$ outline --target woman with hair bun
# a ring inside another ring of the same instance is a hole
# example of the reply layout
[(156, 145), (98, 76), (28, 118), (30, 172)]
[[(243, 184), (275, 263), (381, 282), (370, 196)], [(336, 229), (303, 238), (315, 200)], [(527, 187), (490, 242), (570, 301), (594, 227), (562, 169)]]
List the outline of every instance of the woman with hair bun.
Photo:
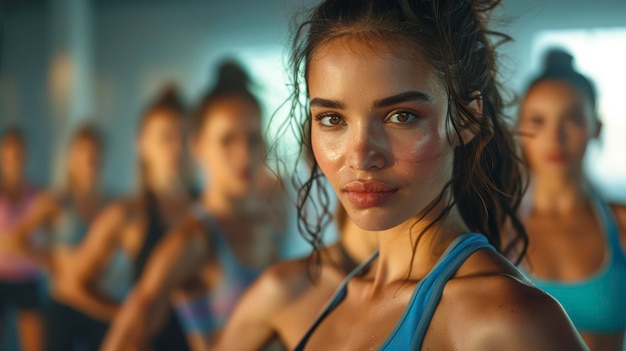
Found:
[(103, 350), (110, 351), (141, 349), (157, 329), (162, 308), (173, 292), (177, 297), (176, 310), (184, 324), (194, 350), (204, 350), (222, 327), (238, 299), (248, 285), (254, 281), (261, 270), (274, 261), (277, 255), (277, 239), (283, 228), (283, 219), (275, 192), (276, 181), (269, 176), (263, 162), (266, 150), (261, 131), (261, 105), (250, 89), (250, 78), (236, 63), (228, 61), (220, 65), (218, 81), (215, 86), (202, 100), (196, 114), (191, 143), (192, 156), (203, 171), (204, 189), (185, 221), (171, 232), (150, 258), (145, 274), (133, 290), (107, 336)]
[[(132, 285), (141, 281), (147, 272), (146, 267), (150, 256), (171, 227), (180, 221), (192, 202), (182, 165), (184, 145), (184, 109), (176, 89), (168, 87), (145, 110), (140, 120), (136, 143), (139, 165), (139, 189), (134, 196), (110, 204), (96, 217), (74, 257), (73, 269), (57, 290), (66, 297), (66, 303), (88, 313), (91, 317), (108, 324), (113, 320)], [(164, 313), (159, 321), (159, 333), (149, 341), (149, 350), (185, 350), (189, 348), (181, 325), (176, 316), (172, 313)], [(97, 340), (92, 340), (98, 350), (104, 331)], [(109, 272), (127, 272), (127, 277), (114, 275)], [(167, 300), (164, 304), (165, 312), (173, 308)], [(72, 345), (65, 345), (58, 349), (70, 350)], [(116, 289), (108, 289), (104, 294), (102, 286)]]
[(24, 179), (26, 165), (27, 143), (25, 137), (20, 129), (13, 127), (2, 131), (0, 138), (0, 343), (2, 341), (5, 331), (9, 329), (5, 327), (6, 317), (11, 308), (15, 309), (17, 327), (21, 349), (25, 351), (42, 351), (43, 328), (40, 314), (41, 306), (39, 293), (40, 279), (42, 271), (39, 266), (38, 260), (29, 254), (35, 247), (35, 240), (38, 234), (30, 231), (19, 237), (14, 236), (12, 230), (33, 208), (40, 193), (39, 189)]
[[(89, 311), (72, 306), (71, 299), (60, 292), (58, 288), (64, 286), (64, 278), (72, 274), (74, 263), (73, 259), (77, 248), (86, 234), (89, 224), (106, 203), (106, 197), (102, 194), (99, 184), (103, 143), (102, 136), (94, 126), (84, 125), (76, 130), (67, 149), (64, 181), (60, 189), (42, 192), (35, 198), (33, 204), (18, 222), (8, 231), (16, 242), (16, 247), (20, 247), (26, 254), (30, 254), (43, 261), (51, 276), (50, 285), (51, 300), (46, 305), (45, 349), (71, 351), (81, 343), (91, 350), (97, 350), (98, 341), (103, 337), (107, 324), (90, 317)], [(51, 231), (45, 246), (33, 251), (29, 246), (30, 233), (42, 229)], [(106, 294), (106, 289), (112, 287), (102, 287), (101, 292)]]
[[(499, 1), (461, 0), (325, 0), (312, 10), (297, 31), (292, 55), (293, 99), (291, 122), (301, 127), (302, 147), (311, 148), (315, 157), (310, 178), (303, 185), (298, 203), (301, 209), (314, 199), (307, 190), (315, 183), (328, 180), (354, 225), (378, 235), (378, 252), (350, 273), (308, 331), (302, 337), (294, 350), (585, 350), (585, 346), (557, 301), (538, 289), (504, 257), (508, 250), (499, 239), (505, 225), (513, 226), (513, 245), (526, 244), (526, 233), (516, 213), (525, 187), (512, 135), (504, 119), (502, 98), (497, 83), (496, 53), (491, 39), (498, 37), (487, 26), (487, 19)], [(315, 223), (303, 222), (308, 235), (318, 235), (311, 227), (326, 220), (323, 216)]]
[(530, 241), (523, 267), (533, 282), (560, 302), (592, 351), (621, 350), (626, 329), (626, 253), (626, 206), (608, 203), (589, 182), (583, 169), (583, 160), (588, 143), (599, 135), (601, 125), (598, 119), (595, 89), (590, 80), (573, 69), (573, 56), (563, 51), (554, 49), (546, 55), (544, 72), (530, 83), (522, 101), (518, 124), (523, 154), (530, 167), (532, 182), (527, 201), (521, 212)]

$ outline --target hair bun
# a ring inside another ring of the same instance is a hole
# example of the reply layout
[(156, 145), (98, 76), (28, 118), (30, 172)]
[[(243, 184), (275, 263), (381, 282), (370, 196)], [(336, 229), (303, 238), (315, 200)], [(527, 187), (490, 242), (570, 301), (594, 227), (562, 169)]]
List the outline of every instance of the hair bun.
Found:
[(169, 83), (163, 87), (157, 99), (157, 100), (163, 104), (173, 106), (177, 106), (181, 109), (183, 109), (183, 102), (178, 88), (174, 83)]
[(225, 92), (248, 92), (251, 80), (247, 72), (243, 68), (242, 66), (233, 60), (226, 60), (220, 64), (218, 71), (218, 77), (217, 82), (214, 88), (214, 91)]
[(167, 108), (172, 109), (178, 111), (184, 111), (185, 107), (178, 88), (174, 83), (170, 83), (163, 86), (153, 103), (151, 104), (152, 108), (158, 109), (159, 108)]
[(573, 66), (574, 58), (571, 54), (562, 49), (553, 48), (548, 51), (545, 55), (544, 64), (544, 74), (550, 75), (551, 74), (568, 74), (577, 73)]

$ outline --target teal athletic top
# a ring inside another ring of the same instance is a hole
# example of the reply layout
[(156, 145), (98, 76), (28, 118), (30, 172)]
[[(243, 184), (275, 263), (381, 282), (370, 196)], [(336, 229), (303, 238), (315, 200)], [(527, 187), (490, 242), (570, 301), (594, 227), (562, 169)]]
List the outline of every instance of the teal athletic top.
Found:
[[(427, 329), (441, 296), (444, 286), (468, 257), (478, 250), (483, 249), (490, 249), (495, 250), (488, 242), (484, 235), (473, 233), (464, 233), (455, 239), (446, 250), (428, 275), (418, 283), (399, 321), (379, 349), (385, 351), (410, 350), (420, 350)], [(315, 330), (322, 322), (341, 302), (347, 294), (347, 285), (352, 278), (362, 273), (379, 256), (377, 251), (372, 257), (353, 270), (344, 280), (324, 310), (318, 317), (312, 326), (294, 350), (303, 351), (307, 342)]]
[(201, 203), (195, 203), (191, 209), (192, 213), (203, 225), (210, 238), (211, 243), (215, 251), (217, 261), (222, 275), (219, 283), (211, 290), (197, 297), (178, 302), (175, 307), (177, 313), (187, 333), (208, 333), (213, 332), (223, 327), (238, 301), (248, 287), (254, 282), (261, 272), (240, 262), (228, 244), (225, 233), (221, 229), (216, 220)]
[(593, 333), (623, 333), (626, 329), (626, 303), (624, 299), (626, 295), (626, 256), (622, 250), (617, 223), (609, 206), (595, 193), (592, 197), (592, 203), (605, 236), (608, 248), (608, 255), (604, 264), (600, 270), (586, 279), (573, 282), (563, 282), (537, 278), (533, 277), (522, 268), (522, 270), (535, 285), (549, 294), (559, 301), (579, 331)]
[(83, 219), (78, 210), (77, 205), (69, 196), (58, 197), (63, 209), (61, 215), (54, 228), (54, 245), (73, 247), (79, 246), (83, 238), (87, 234), (89, 223), (84, 219)]
[[(125, 250), (119, 249), (112, 254), (107, 265), (104, 270), (95, 283), (99, 291), (115, 301), (122, 302), (129, 292), (132, 286), (133, 266), (133, 258)], [(85, 237), (88, 233), (90, 223), (82, 217), (79, 212), (78, 205), (69, 195), (57, 196), (62, 208), (61, 216), (53, 228), (53, 245), (57, 247), (76, 248), (80, 245)], [(106, 198), (103, 202), (103, 204), (107, 202)]]

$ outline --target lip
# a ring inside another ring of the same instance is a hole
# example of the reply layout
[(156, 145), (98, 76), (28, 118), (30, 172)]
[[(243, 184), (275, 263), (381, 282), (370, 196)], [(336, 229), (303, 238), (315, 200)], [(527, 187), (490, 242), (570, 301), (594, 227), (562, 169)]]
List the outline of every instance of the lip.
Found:
[(343, 191), (346, 193), (349, 200), (355, 207), (364, 208), (379, 206), (393, 197), (399, 189), (382, 182), (371, 180), (357, 180), (349, 183), (344, 186)]
[(552, 153), (548, 155), (546, 159), (551, 163), (559, 163), (557, 164), (565, 163), (567, 160), (567, 156), (563, 153)]

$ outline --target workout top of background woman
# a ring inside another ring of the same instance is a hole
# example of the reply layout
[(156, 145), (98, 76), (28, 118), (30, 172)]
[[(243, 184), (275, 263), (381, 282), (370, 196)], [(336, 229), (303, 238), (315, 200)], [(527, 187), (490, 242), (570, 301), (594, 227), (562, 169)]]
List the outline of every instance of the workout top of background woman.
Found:
[(176, 305), (176, 309), (184, 324), (186, 332), (195, 332), (208, 333), (213, 332), (223, 327), (239, 299), (246, 289), (261, 273), (259, 269), (248, 266), (240, 261), (234, 253), (228, 243), (224, 233), (217, 221), (201, 203), (195, 203), (191, 210), (192, 214), (202, 225), (209, 238), (215, 258), (221, 272), (219, 283), (211, 288), (205, 295), (180, 302)]
[[(32, 185), (26, 185), (20, 198), (15, 201), (13, 201), (4, 194), (0, 194), (0, 235), (9, 235), (14, 226), (18, 223), (33, 204), (39, 191)], [(40, 274), (41, 270), (36, 262), (19, 254), (0, 249), (0, 280), (17, 282), (24, 281), (29, 281), (37, 278)], [(32, 242), (37, 241), (35, 237), (32, 237)]]
[[(79, 205), (71, 196), (65, 195), (59, 195), (57, 197), (61, 210), (60, 216), (54, 224), (52, 228), (52, 244), (53, 250), (66, 250), (73, 251), (77, 249), (84, 239), (88, 232), (91, 219), (84, 216), (78, 207)], [(117, 249), (112, 255), (103, 273), (95, 283), (99, 291), (103, 293), (108, 297), (115, 301), (122, 301), (132, 287), (132, 279), (134, 272), (132, 259), (127, 252), (121, 249)], [(109, 199), (103, 199), (101, 203), (106, 204)]]
[[(139, 281), (149, 260), (151, 255), (161, 240), (168, 232), (169, 226), (166, 222), (159, 208), (157, 199), (154, 193), (147, 191), (145, 194), (147, 222), (146, 236), (139, 252), (134, 260), (134, 284)], [(171, 307), (168, 315), (167, 320), (161, 329), (155, 336), (151, 343), (153, 351), (161, 350), (165, 351), (174, 350), (181, 351), (189, 349), (182, 325)]]
[[(541, 289), (547, 292), (560, 302), (578, 330), (583, 332), (600, 333), (613, 333), (626, 331), (626, 304), (623, 299), (626, 294), (626, 255), (622, 249), (619, 232), (618, 224), (610, 207), (596, 192), (592, 192), (591, 201), (597, 219), (600, 223), (607, 248), (605, 260), (599, 270), (593, 275), (581, 280), (565, 282), (535, 277), (527, 270), (532, 269), (532, 261), (528, 267), (521, 267), (522, 271)], [(529, 206), (523, 209), (527, 216), (530, 210)]]

